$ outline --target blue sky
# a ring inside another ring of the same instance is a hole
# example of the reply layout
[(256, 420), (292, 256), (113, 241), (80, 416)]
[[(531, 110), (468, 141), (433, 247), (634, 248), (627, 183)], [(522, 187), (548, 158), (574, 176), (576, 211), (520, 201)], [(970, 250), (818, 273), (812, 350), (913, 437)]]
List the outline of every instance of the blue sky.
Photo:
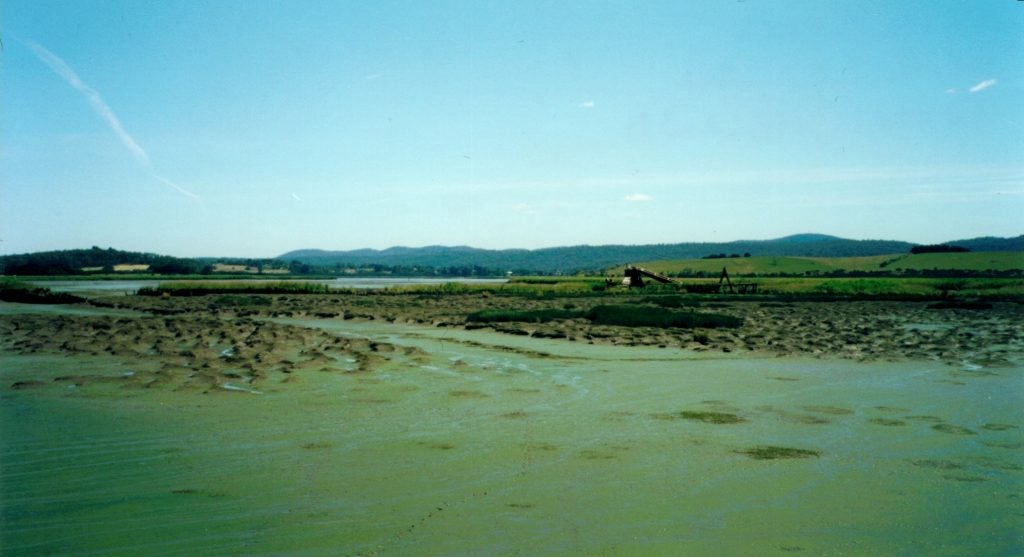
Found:
[(1010, 0), (975, 2), (814, 2), (749, 0), (737, 2), (191, 2), (6, 0), (0, 7), (3, 42), (0, 83), (0, 253), (99, 246), (186, 256), (273, 256), (298, 248), (350, 249), (443, 244), (496, 248), (762, 239), (807, 232), (930, 243), (984, 235), (1016, 236), (1024, 230), (1024, 3)]

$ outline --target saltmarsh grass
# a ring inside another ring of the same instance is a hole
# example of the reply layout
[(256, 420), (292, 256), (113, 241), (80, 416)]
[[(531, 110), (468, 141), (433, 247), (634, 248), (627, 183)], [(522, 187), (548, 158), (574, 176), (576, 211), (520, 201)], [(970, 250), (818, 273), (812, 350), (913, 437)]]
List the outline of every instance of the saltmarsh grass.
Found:
[(185, 282), (170, 282), (162, 283), (155, 287), (146, 287), (139, 289), (138, 294), (145, 296), (198, 296), (210, 294), (325, 294), (331, 291), (326, 284), (318, 283), (287, 281), (263, 281), (243, 282), (221, 281), (189, 281)]
[(554, 277), (522, 277), (503, 283), (463, 283), (449, 282), (444, 284), (399, 286), (386, 289), (385, 294), (414, 294), (426, 296), (476, 295), (487, 295), (499, 297), (519, 297), (539, 299), (571, 297), (587, 297), (604, 295), (607, 288), (604, 278)]
[(595, 324), (637, 327), (680, 328), (734, 328), (742, 326), (743, 318), (711, 313), (702, 313), (691, 311), (675, 311), (665, 308), (640, 305), (601, 305), (594, 308), (585, 316)]
[(467, 321), (477, 323), (517, 322), (534, 323), (543, 323), (563, 319), (575, 319), (582, 318), (599, 325), (666, 328), (733, 328), (742, 326), (743, 320), (737, 317), (710, 313), (699, 313), (691, 311), (679, 311), (647, 305), (632, 304), (628, 305), (599, 305), (587, 311), (571, 309), (561, 309), (515, 310), (509, 309), (480, 311), (467, 315)]
[(584, 316), (585, 312), (573, 310), (551, 308), (549, 309), (527, 310), (485, 310), (473, 313), (467, 316), (467, 322), (487, 323), (510, 322), (541, 323), (562, 319), (574, 319)]

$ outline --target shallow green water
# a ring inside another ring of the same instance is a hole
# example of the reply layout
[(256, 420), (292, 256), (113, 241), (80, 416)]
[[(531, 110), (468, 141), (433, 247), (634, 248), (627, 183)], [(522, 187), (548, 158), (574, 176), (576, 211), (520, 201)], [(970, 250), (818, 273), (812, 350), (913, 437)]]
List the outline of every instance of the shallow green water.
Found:
[[(301, 381), (255, 394), (225, 391), (215, 394), (130, 390), (108, 385), (11, 391), (13, 381), (85, 370), (114, 375), (130, 371), (131, 363), (102, 358), (4, 357), (0, 360), (0, 502), (2, 554), (375, 554), (395, 555), (578, 554), (667, 555), (690, 554), (1012, 554), (1024, 552), (1024, 420), (1020, 419), (1024, 368), (980, 369), (968, 362), (956, 369), (940, 363), (863, 364), (845, 361), (700, 355), (672, 350), (599, 346), (513, 337), (484, 332), (325, 321), (312, 323), (346, 335), (362, 335), (425, 348), (429, 362), (394, 358), (369, 375), (300, 372)], [(759, 461), (739, 452), (763, 444), (820, 451), (819, 457)], [(680, 411), (729, 413), (746, 421), (724, 425), (682, 418)]]

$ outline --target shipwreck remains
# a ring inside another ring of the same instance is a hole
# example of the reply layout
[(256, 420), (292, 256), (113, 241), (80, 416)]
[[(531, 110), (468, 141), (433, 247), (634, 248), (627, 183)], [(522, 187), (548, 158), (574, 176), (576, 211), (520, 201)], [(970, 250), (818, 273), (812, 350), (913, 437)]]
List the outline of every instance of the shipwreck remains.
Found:
[(704, 284), (689, 284), (684, 286), (688, 293), (711, 294), (721, 293), (742, 294), (754, 294), (758, 293), (758, 283), (733, 283), (728, 275), (727, 268), (723, 267), (718, 283)]
[(640, 288), (645, 287), (644, 276), (659, 283), (673, 283), (672, 279), (668, 277), (643, 268), (632, 266), (627, 266), (625, 270), (625, 277), (622, 282), (623, 285), (633, 289), (635, 287)]
[[(723, 267), (718, 283), (702, 284), (687, 284), (682, 287), (689, 293), (700, 294), (716, 294), (720, 293), (743, 294), (758, 294), (758, 283), (733, 283), (729, 276), (727, 268)], [(674, 283), (672, 278), (643, 268), (630, 265), (625, 270), (622, 285), (631, 288), (641, 288), (646, 287), (645, 278), (662, 284)]]

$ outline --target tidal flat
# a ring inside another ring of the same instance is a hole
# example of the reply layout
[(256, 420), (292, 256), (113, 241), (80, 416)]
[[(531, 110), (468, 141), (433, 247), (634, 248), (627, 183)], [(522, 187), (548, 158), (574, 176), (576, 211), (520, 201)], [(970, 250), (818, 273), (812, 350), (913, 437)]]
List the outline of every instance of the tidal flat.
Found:
[(506, 305), (510, 300), (381, 296), (337, 296), (151, 299), (130, 296), (95, 299), (93, 305), (47, 306), (0, 304), (0, 538), (3, 555), (92, 554), (201, 555), (241, 554), (434, 555), (923, 554), (1016, 554), (1024, 551), (1024, 427), (1020, 409), (1024, 386), (1020, 305), (1006, 303), (989, 312), (936, 311), (919, 304), (727, 304), (714, 310), (745, 317), (744, 328), (711, 332), (699, 343), (690, 331), (620, 330), (571, 321), (535, 326), (465, 327), (466, 310)]

